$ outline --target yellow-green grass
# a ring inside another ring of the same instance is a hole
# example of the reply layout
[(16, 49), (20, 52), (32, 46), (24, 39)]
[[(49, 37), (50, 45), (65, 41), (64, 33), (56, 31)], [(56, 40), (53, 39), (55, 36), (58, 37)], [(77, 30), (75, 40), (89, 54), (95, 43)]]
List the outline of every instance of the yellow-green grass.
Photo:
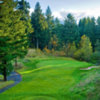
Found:
[(1, 81), (0, 84), (0, 89), (1, 89), (14, 83), (14, 81), (6, 81), (8, 82)]
[[(94, 80), (98, 75), (99, 77), (99, 69), (89, 70), (80, 70), (80, 68), (83, 68), (88, 67), (93, 65), (90, 63), (77, 61), (73, 59), (69, 58), (59, 57), (53, 58), (55, 57), (49, 57), (47, 58), (32, 58), (27, 62), (21, 61), (24, 63), (25, 67), (25, 68), (17, 71), (22, 75), (22, 80), (19, 84), (12, 88), (1, 94), (0, 95), (0, 99), (3, 100), (89, 100), (88, 98), (92, 98), (92, 96), (88, 97), (87, 94), (91, 93), (91, 88), (95, 87), (93, 82), (92, 84), (91, 81), (95, 82)], [(85, 84), (82, 84), (83, 83)], [(90, 99), (91, 100), (93, 99)]]
[(3, 81), (3, 77), (4, 76), (0, 75), (0, 89), (4, 88), (5, 87), (14, 83), (14, 81), (9, 81), (5, 82)]

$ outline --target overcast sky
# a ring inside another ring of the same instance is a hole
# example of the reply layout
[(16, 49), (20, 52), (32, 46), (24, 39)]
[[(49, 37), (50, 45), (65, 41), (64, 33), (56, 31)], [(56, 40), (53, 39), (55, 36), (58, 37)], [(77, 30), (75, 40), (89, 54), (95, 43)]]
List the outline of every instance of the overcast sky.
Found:
[(31, 7), (30, 11), (32, 12), (35, 6), (36, 2), (40, 2), (41, 7), (44, 13), (46, 9), (48, 5), (49, 5), (51, 9), (54, 16), (55, 17), (57, 17), (61, 19), (64, 19), (68, 13), (72, 13), (75, 17), (75, 18), (79, 19), (83, 17), (88, 16), (92, 17), (93, 16), (97, 18), (99, 15), (100, 17), (100, 0), (26, 0), (30, 3)]

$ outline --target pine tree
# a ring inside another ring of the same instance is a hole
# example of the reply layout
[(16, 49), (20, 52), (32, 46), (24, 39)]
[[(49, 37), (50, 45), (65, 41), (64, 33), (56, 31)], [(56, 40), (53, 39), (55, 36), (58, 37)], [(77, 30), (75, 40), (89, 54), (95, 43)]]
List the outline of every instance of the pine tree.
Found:
[[(52, 13), (50, 7), (48, 6), (46, 10), (46, 14), (44, 15), (46, 15), (46, 19), (48, 26), (48, 28), (46, 32), (48, 34), (48, 38), (47, 36), (48, 40), (48, 43), (50, 42), (51, 36), (53, 39), (54, 29), (54, 23)], [(48, 48), (50, 49), (50, 45), (48, 44)]]
[(32, 14), (31, 18), (32, 22), (31, 20), (32, 26), (34, 29), (34, 33), (32, 35), (32, 43), (34, 43), (36, 49), (37, 48), (38, 49), (39, 48), (43, 49), (43, 47), (40, 47), (43, 40), (44, 39), (45, 40), (46, 39), (45, 36), (46, 33), (44, 32), (48, 27), (46, 20), (42, 12), (39, 2), (36, 3), (38, 4), (36, 4), (34, 12)]
[[(16, 32), (18, 33), (19, 30), (20, 34), (17, 34), (17, 38), (21, 38), (21, 40), (16, 41), (16, 38), (15, 41), (16, 45), (15, 46), (15, 52), (17, 56), (15, 60), (15, 65), (17, 68), (17, 57), (24, 57), (27, 52), (29, 45), (30, 47), (30, 42), (31, 34), (33, 31), (31, 23), (31, 20), (29, 14), (29, 10), (30, 6), (28, 2), (24, 0), (20, 0), (22, 1), (17, 1), (17, 5), (16, 10), (17, 10), (15, 16), (17, 17), (17, 21), (14, 17), (13, 22), (15, 22), (16, 23), (14, 27), (16, 27)], [(20, 27), (19, 29), (18, 25), (19, 23)], [(18, 13), (19, 16), (17, 16)]]
[(4, 80), (6, 81), (7, 79), (7, 75), (12, 71), (12, 67), (11, 62), (12, 60), (18, 57), (21, 57), (25, 55), (27, 50), (27, 33), (25, 33), (26, 28), (25, 23), (26, 22), (21, 20), (22, 14), (19, 10), (14, 10), (16, 6), (16, 3), (13, 2), (13, 0), (8, 1), (4, 0), (4, 2), (0, 7), (1, 7), (0, 14), (0, 23), (1, 21), (0, 26), (0, 59), (1, 57), (0, 62), (0, 74), (1, 72), (4, 76)]
[(94, 18), (86, 17), (88, 18), (84, 18), (79, 21), (79, 24), (80, 36), (84, 35), (84, 34), (89, 37), (93, 47), (93, 51), (95, 46), (96, 41), (94, 40), (96, 40), (95, 36), (96, 30), (95, 18), (93, 17)]
[(20, 0), (22, 1), (18, 1), (17, 9), (21, 10), (25, 16), (27, 20), (29, 17), (29, 10), (30, 6), (28, 2), (24, 0)]
[(84, 19), (80, 19), (79, 23), (79, 27), (80, 37), (82, 37), (85, 33), (85, 29), (84, 31), (85, 27), (85, 26), (87, 22), (86, 18), (82, 18)]
[(100, 40), (97, 40), (95, 46), (95, 51), (100, 52)]
[(52, 50), (53, 48), (55, 51), (58, 45), (58, 39), (56, 35), (53, 35), (50, 40), (49, 45), (50, 48), (48, 48)]
[(11, 72), (12, 67), (11, 66), (11, 60), (13, 59), (13, 55), (12, 53), (13, 49), (12, 47), (13, 43), (12, 38), (13, 40), (13, 35), (11, 33), (12, 23), (13, 13), (14, 5), (15, 5), (13, 1), (14, 0), (8, 0), (10, 1), (5, 0), (1, 0), (4, 2), (1, 4), (0, 5), (0, 72), (4, 77), (4, 81), (8, 80), (7, 79), (7, 75), (10, 71)]
[[(46, 12), (46, 20), (48, 24), (48, 31), (50, 35), (51, 33), (52, 34), (54, 25), (53, 20), (53, 18), (51, 10), (49, 6), (48, 5)], [(52, 35), (51, 35), (51, 36), (52, 36)]]
[(63, 31), (63, 23), (62, 25), (60, 21), (57, 17), (54, 21), (54, 28), (53, 33), (57, 36), (58, 40), (59, 47), (57, 48), (60, 49), (61, 49), (63, 44), (61, 37), (62, 37)]
[(94, 63), (100, 64), (100, 40), (97, 40), (95, 46), (95, 52), (93, 53), (91, 61)]
[(11, 33), (14, 35), (13, 40), (14, 45), (13, 48), (13, 55), (15, 59), (15, 64), (17, 68), (17, 57), (24, 57), (26, 55), (28, 48), (28, 36), (27, 38), (28, 33), (26, 31), (26, 27), (25, 23), (27, 23), (23, 20), (21, 20), (22, 16), (22, 13), (18, 10), (17, 9), (14, 13), (14, 18), (12, 19), (13, 23), (12, 29)]
[(79, 32), (78, 27), (74, 18), (72, 15), (73, 14), (68, 14), (67, 17), (64, 22), (63, 30), (62, 37), (61, 35), (62, 40), (64, 43), (65, 44), (71, 43), (75, 41), (75, 43), (77, 43), (79, 36)]
[(98, 17), (97, 22), (95, 35), (95, 40), (100, 40), (100, 17)]
[(21, 21), (22, 20), (23, 20), (26, 27), (26, 28), (25, 32), (28, 33), (28, 37), (27, 35), (28, 39), (28, 43), (31, 48), (31, 33), (35, 32), (34, 31), (34, 28), (32, 28), (31, 19), (29, 15), (29, 10), (30, 6), (28, 2), (24, 0), (20, 0), (22, 1), (18, 1), (17, 4), (17, 9), (21, 11), (22, 13)]

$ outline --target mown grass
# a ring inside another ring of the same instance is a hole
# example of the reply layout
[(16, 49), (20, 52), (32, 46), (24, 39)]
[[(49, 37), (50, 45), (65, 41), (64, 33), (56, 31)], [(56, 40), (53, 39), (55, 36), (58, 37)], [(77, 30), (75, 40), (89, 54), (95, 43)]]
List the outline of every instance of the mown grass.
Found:
[[(93, 69), (88, 71), (82, 70), (79, 69), (87, 67), (92, 66), (92, 64), (85, 62), (76, 61), (76, 60), (70, 58), (58, 57), (46, 57), (44, 58), (32, 58), (28, 59), (28, 62), (22, 61), (20, 62), (23, 62), (25, 67), (22, 69), (18, 70), (22, 76), (23, 78), (22, 82), (17, 85), (14, 87), (1, 94), (0, 95), (0, 99), (3, 100), (93, 100), (95, 94), (93, 94), (97, 86), (99, 86), (98, 84), (96, 85), (97, 80), (99, 80), (100, 73), (99, 75), (99, 73), (100, 69)], [(94, 100), (99, 100), (99, 96)], [(98, 91), (100, 90), (99, 88)]]

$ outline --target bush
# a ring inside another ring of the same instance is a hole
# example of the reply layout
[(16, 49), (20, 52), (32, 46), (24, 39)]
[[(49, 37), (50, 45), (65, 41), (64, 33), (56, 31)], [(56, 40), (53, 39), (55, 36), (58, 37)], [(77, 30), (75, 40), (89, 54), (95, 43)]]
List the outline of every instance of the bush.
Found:
[(35, 57), (36, 56), (35, 49), (29, 49), (27, 55), (25, 56), (30, 57)]
[(51, 54), (53, 54), (53, 56), (66, 56), (66, 53), (63, 51), (55, 51)]
[(13, 65), (15, 70), (23, 68), (24, 66), (21, 62), (17, 62), (17, 66), (16, 67), (15, 62)]
[(29, 57), (35, 57), (40, 56), (44, 56), (44, 53), (39, 49), (29, 49), (27, 54), (26, 57), (26, 58)]
[(44, 53), (49, 54), (52, 52), (46, 47), (43, 49)]

